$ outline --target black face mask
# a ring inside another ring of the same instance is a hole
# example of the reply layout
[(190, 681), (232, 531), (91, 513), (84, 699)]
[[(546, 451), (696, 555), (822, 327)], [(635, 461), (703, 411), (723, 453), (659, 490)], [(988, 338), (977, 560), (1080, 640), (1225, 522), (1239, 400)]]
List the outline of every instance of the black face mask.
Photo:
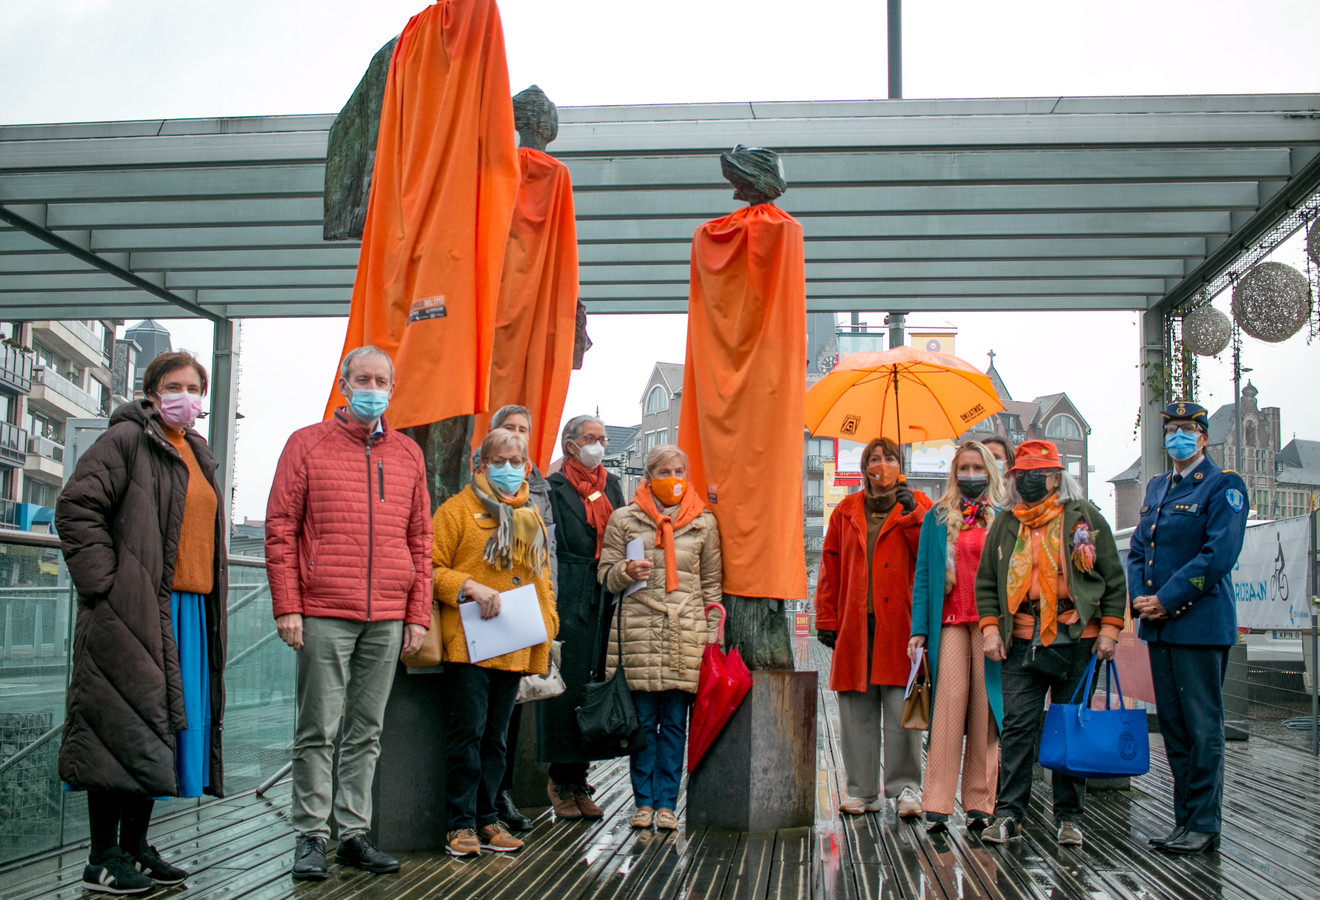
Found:
[(988, 475), (973, 475), (971, 476), (961, 476), (957, 478), (957, 484), (962, 495), (969, 500), (976, 500), (984, 494), (988, 484)]
[(1047, 486), (1048, 474), (1038, 470), (1021, 473), (1015, 476), (1017, 492), (1023, 501), (1029, 504), (1033, 504), (1045, 498), (1050, 492)]

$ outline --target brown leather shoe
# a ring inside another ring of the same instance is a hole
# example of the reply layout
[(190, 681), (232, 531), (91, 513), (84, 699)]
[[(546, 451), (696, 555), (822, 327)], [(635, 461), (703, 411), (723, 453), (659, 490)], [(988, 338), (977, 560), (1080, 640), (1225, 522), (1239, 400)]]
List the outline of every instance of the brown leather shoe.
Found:
[(582, 816), (589, 819), (600, 819), (604, 817), (604, 811), (592, 800), (590, 795), (596, 790), (591, 785), (570, 785), (574, 801)]
[(571, 785), (557, 785), (551, 778), (547, 786), (547, 793), (556, 817), (564, 819), (576, 819), (583, 817), (583, 812), (576, 801)]

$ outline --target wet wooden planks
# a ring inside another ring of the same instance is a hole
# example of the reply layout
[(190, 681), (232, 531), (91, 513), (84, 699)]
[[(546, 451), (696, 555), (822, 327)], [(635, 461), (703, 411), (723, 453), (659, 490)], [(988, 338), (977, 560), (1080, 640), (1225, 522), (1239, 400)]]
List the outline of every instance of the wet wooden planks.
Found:
[[(835, 812), (846, 787), (839, 751), (837, 702), (822, 683), (817, 754), (817, 820), (814, 827), (751, 835), (685, 827), (674, 833), (630, 829), (632, 803), (626, 763), (619, 760), (592, 773), (606, 817), (600, 821), (558, 822), (541, 810), (523, 852), (462, 862), (440, 854), (407, 854), (400, 875), (377, 877), (332, 864), (330, 878), (318, 884), (295, 883), (289, 876), (293, 845), (287, 781), (262, 799), (250, 793), (160, 818), (153, 824), (152, 839), (167, 857), (196, 872), (186, 889), (189, 900), (364, 900), (446, 898), (585, 900), (759, 900), (763, 898), (836, 898), (1010, 900), (1117, 898), (1121, 900), (1202, 900), (1206, 898), (1313, 900), (1320, 896), (1320, 763), (1296, 750), (1262, 741), (1229, 744), (1225, 810), (1226, 844), (1219, 855), (1172, 859), (1148, 850), (1145, 839), (1171, 829), (1171, 778), (1157, 736), (1153, 736), (1153, 769), (1129, 790), (1090, 793), (1082, 849), (1059, 848), (1054, 840), (1047, 773), (1038, 771), (1024, 839), (999, 848), (967, 832), (960, 810), (945, 834), (927, 834), (920, 822), (898, 821), (892, 802), (882, 812), (844, 819)], [(85, 844), (0, 872), (0, 900), (85, 898), (80, 884)], [(829, 655), (816, 645), (798, 645), (801, 663), (827, 668)], [(152, 897), (185, 893), (178, 888)]]

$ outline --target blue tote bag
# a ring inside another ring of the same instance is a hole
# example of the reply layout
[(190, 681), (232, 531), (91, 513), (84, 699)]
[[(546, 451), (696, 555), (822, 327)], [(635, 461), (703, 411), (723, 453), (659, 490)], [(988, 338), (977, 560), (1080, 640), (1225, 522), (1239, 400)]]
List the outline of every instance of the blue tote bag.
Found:
[[(1097, 658), (1093, 654), (1086, 671), (1069, 704), (1052, 703), (1046, 712), (1040, 754), (1040, 765), (1051, 770), (1076, 777), (1095, 779), (1116, 778), (1144, 774), (1149, 770), (1149, 738), (1146, 710), (1123, 708), (1121, 685), (1113, 661), (1106, 661), (1105, 709), (1090, 709), (1090, 700), (1097, 671)], [(1111, 675), (1117, 696), (1117, 706), (1111, 708), (1109, 683)]]

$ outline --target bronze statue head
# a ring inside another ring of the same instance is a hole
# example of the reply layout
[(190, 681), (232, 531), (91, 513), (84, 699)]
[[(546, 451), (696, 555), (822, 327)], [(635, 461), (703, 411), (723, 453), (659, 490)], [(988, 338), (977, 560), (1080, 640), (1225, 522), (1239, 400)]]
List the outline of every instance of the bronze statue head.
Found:
[(520, 146), (544, 152), (548, 144), (557, 138), (558, 126), (557, 107), (538, 86), (534, 85), (513, 96), (514, 123), (520, 139)]
[(762, 148), (750, 148), (738, 143), (731, 151), (720, 156), (723, 177), (735, 186), (734, 198), (755, 205), (771, 202), (786, 191), (787, 187), (778, 153)]

